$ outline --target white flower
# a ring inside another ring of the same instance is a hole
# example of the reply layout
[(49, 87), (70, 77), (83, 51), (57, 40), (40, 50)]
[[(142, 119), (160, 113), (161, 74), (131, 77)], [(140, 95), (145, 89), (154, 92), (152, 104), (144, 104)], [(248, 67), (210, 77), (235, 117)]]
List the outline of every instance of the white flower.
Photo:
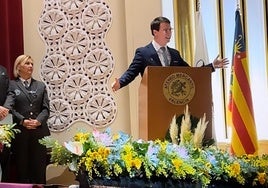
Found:
[(77, 155), (80, 156), (83, 154), (83, 144), (80, 142), (74, 142), (70, 141), (68, 142), (64, 142), (64, 145), (66, 148), (68, 150), (72, 153)]

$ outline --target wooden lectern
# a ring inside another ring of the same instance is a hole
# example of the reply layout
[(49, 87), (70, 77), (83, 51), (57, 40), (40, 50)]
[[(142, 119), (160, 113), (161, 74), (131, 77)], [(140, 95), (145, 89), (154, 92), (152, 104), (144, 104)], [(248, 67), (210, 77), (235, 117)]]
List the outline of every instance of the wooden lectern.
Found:
[(139, 138), (146, 140), (164, 139), (174, 115), (179, 115), (183, 114), (187, 103), (188, 105), (190, 114), (201, 119), (206, 113), (206, 120), (209, 121), (205, 135), (205, 139), (212, 139), (212, 99), (211, 76), (211, 67), (168, 67), (148, 66), (145, 70), (139, 89)]

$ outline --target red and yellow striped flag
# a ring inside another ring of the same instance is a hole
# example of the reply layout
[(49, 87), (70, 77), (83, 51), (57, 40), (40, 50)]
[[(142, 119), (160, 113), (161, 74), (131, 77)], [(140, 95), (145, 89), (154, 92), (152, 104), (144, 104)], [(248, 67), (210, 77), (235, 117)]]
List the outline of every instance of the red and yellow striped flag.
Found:
[(257, 155), (258, 149), (258, 143), (255, 124), (251, 92), (250, 85), (250, 80), (248, 66), (246, 48), (242, 26), (241, 22), (240, 11), (236, 9), (235, 22), (235, 30), (233, 52), (232, 69), (231, 76), (230, 95), (228, 109), (228, 119), (230, 124), (232, 128), (231, 147), (231, 152), (236, 155), (251, 154)]

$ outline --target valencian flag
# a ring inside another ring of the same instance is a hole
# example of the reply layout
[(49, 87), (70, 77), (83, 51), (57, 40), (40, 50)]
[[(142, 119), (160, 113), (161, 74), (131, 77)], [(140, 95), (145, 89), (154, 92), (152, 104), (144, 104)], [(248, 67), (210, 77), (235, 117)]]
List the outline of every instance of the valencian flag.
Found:
[(258, 144), (256, 131), (255, 124), (253, 107), (251, 94), (249, 73), (248, 66), (246, 48), (242, 27), (240, 13), (239, 8), (235, 14), (235, 30), (233, 51), (232, 70), (231, 75), (230, 96), (228, 108), (229, 122), (232, 128), (231, 147), (231, 152), (234, 154), (239, 156), (245, 154), (252, 154), (256, 155), (258, 151)]

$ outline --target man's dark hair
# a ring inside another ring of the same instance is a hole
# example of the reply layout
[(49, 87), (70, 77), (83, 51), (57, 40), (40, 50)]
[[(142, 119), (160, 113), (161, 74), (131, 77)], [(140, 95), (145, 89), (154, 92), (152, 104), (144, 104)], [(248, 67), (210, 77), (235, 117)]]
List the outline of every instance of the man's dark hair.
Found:
[(160, 23), (166, 23), (170, 24), (170, 20), (168, 18), (164, 17), (158, 17), (154, 19), (151, 23), (150, 28), (151, 26), (151, 31), (152, 35), (154, 35), (153, 30), (155, 30), (159, 31), (160, 27)]

